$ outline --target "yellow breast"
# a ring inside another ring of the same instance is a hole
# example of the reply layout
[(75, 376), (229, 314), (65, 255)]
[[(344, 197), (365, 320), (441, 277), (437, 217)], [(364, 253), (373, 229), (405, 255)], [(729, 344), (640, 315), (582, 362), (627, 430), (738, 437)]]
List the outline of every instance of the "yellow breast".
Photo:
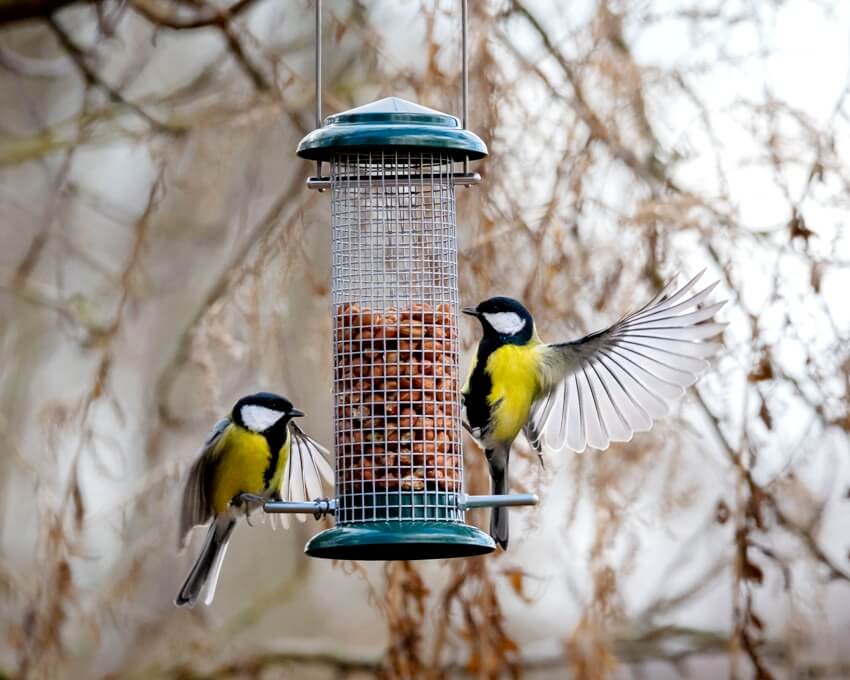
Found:
[(490, 375), (492, 386), (487, 402), (494, 408), (491, 418), (492, 428), (487, 438), (501, 442), (508, 442), (514, 439), (528, 420), (530, 408), (540, 389), (539, 385), (537, 353), (538, 342), (533, 341), (526, 345), (503, 345), (489, 355), (487, 362), (486, 371)]
[(218, 460), (215, 468), (212, 499), (213, 507), (216, 514), (225, 512), (231, 500), (237, 495), (243, 493), (266, 495), (272, 491), (279, 489), (283, 471), (289, 452), (290, 438), (289, 436), (281, 449), (270, 483), (267, 485), (265, 480), (266, 472), (271, 460), (271, 452), (265, 437), (237, 426), (230, 426), (218, 446), (216, 452)]

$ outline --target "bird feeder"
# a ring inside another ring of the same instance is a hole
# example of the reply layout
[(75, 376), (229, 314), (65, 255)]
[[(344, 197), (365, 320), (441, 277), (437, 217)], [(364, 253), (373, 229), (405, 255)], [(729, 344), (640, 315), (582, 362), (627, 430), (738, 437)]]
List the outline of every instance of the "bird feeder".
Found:
[[(333, 388), (336, 473), (336, 499), (316, 501), (313, 511), (334, 513), (336, 525), (311, 538), (304, 551), (311, 556), (340, 559), (420, 559), (479, 555), (495, 550), (492, 537), (465, 522), (465, 511), (473, 507), (528, 504), (536, 500), (530, 495), (471, 497), (464, 493), (458, 335), (458, 273), (455, 186), (479, 183), (480, 176), (469, 171), (469, 162), (487, 156), (486, 145), (456, 117), (398, 98), (390, 97), (331, 116), (299, 143), (297, 155), (317, 163), (317, 175), (308, 180), (309, 187), (330, 192), (332, 243)], [(464, 1), (464, 119), (466, 115), (465, 5)], [(287, 511), (284, 503), (267, 503), (266, 511)], [(321, 78), (321, 55), (317, 48), (317, 84)], [(317, 116), (320, 120), (321, 100), (317, 93)], [(321, 26), (317, 7), (317, 36)]]

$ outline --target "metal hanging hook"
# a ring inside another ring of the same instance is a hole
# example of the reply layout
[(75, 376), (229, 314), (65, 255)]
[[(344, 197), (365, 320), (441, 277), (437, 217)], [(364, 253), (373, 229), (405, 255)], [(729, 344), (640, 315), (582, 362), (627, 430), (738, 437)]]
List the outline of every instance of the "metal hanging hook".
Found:
[[(323, 123), (322, 114), (322, 0), (315, 0), (315, 56), (314, 60), (315, 82), (315, 128), (321, 128)], [(462, 80), (462, 127), (467, 130), (469, 125), (468, 92), (469, 88), (468, 69), (468, 0), (462, 0), (461, 22)]]
[[(315, 43), (314, 66), (315, 96), (315, 128), (319, 129), (323, 127), (322, 104), (322, 0), (315, 0), (314, 5), (315, 14), (314, 19)], [(469, 86), (468, 63), (468, 0), (461, 0), (461, 55), (462, 59), (461, 98), (461, 128), (469, 130)], [(479, 174), (470, 172), (470, 160), (466, 156), (463, 160), (463, 171), (459, 173), (453, 173), (453, 183), (457, 185), (466, 186), (478, 184), (482, 180)], [(322, 175), (322, 160), (316, 160), (316, 176), (308, 178), (307, 184), (309, 188), (323, 191), (330, 187), (330, 178)]]

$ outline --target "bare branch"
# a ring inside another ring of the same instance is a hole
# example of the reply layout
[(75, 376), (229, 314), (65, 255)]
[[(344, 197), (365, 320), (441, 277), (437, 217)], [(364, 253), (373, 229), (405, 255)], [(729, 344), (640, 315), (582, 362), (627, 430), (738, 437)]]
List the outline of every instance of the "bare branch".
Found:
[(46, 20), (48, 25), (51, 29), (61, 45), (69, 55), (87, 84), (103, 90), (113, 102), (123, 105), (141, 117), (157, 130), (172, 133), (179, 132), (180, 130), (157, 120), (135, 104), (127, 100), (122, 94), (107, 83), (86, 63), (86, 55), (76, 44), (58, 22), (55, 16), (49, 15)]
[(39, 19), (46, 19), (53, 15), (58, 9), (77, 3), (86, 3), (91, 2), (95, 0), (0, 0), (0, 24), (4, 24)]

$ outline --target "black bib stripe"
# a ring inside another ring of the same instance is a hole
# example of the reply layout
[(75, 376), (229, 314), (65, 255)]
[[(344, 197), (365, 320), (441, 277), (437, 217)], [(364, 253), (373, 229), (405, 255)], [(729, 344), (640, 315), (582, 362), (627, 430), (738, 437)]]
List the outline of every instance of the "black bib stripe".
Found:
[(285, 445), (289, 436), (288, 422), (281, 422), (287, 419), (283, 419), (264, 432), (270, 451), (269, 461), (264, 474), (264, 489), (268, 490), (278, 465), (281, 450)]
[(489, 357), (499, 346), (496, 342), (489, 341), (485, 338), (479, 343), (475, 367), (469, 379), (469, 389), (464, 400), (468, 422), (472, 428), (478, 428), (482, 433), (486, 432), (491, 416), (488, 398), (492, 389), (492, 380), (486, 369)]

